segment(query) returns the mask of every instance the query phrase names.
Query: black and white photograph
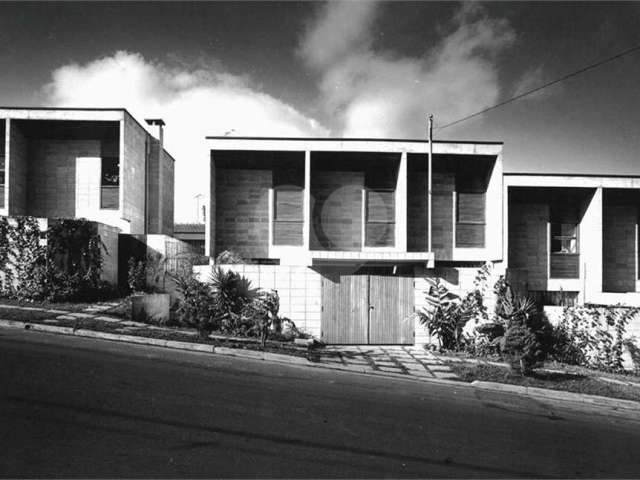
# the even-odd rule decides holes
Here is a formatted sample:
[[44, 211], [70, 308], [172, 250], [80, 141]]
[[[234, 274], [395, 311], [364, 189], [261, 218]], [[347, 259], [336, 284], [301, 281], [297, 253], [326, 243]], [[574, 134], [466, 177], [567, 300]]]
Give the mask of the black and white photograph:
[[0, 478], [226, 479], [405, 478], [640, 478], [640, 1], [406, 1], [402, 0], [250, 1], [0, 1]]

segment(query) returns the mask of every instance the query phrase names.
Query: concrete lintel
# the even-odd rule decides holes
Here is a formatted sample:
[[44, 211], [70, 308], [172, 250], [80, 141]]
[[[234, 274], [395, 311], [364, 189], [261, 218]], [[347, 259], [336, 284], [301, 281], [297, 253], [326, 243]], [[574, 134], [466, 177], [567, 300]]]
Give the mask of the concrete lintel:
[[[369, 140], [361, 139], [333, 139], [329, 140], [315, 139], [241, 138], [227, 137], [223, 138], [206, 138], [208, 148], [213, 150], [300, 151], [376, 152], [419, 153], [428, 154], [428, 142], [407, 140], [408, 141], [394, 141], [373, 139]], [[433, 154], [487, 155], [495, 156], [500, 154], [502, 150], [502, 144], [463, 143], [459, 142], [441, 143], [433, 142]]]
[[76, 110], [56, 109], [6, 109], [0, 108], [0, 118], [8, 118], [20, 120], [65, 120], [88, 121], [121, 121], [124, 117], [125, 111], [117, 109], [109, 110], [90, 110], [80, 109]]

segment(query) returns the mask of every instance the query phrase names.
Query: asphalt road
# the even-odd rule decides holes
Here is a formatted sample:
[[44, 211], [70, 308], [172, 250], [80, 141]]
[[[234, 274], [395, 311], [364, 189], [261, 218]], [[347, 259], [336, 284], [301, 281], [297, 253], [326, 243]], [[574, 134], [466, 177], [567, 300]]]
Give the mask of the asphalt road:
[[0, 329], [0, 475], [7, 477], [402, 477], [640, 477], [640, 414], [588, 408], [478, 390], [471, 387], [423, 383], [177, 351], [40, 333]]

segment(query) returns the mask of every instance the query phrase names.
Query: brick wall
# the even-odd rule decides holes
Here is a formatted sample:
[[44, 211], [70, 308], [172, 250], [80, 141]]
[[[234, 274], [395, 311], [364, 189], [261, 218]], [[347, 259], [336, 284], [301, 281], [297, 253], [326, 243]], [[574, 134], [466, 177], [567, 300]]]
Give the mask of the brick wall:
[[28, 185], [27, 190], [28, 214], [40, 217], [61, 217], [74, 218], [76, 214], [76, 157], [96, 157], [96, 162], [100, 162], [101, 150], [101, 142], [97, 140], [57, 140], [31, 139], [28, 145]]
[[637, 260], [636, 247], [636, 227], [638, 216], [638, 208], [634, 205], [608, 205], [604, 204], [603, 210], [603, 292], [635, 292], [636, 280], [636, 264]]
[[9, 121], [9, 147], [8, 151], [9, 165], [9, 179], [7, 187], [9, 188], [8, 215], [27, 215], [27, 142], [18, 124], [14, 121]]
[[311, 250], [330, 250], [359, 251], [362, 246], [362, 192], [365, 176], [364, 172], [330, 171], [313, 171], [311, 178], [311, 213], [310, 246]]
[[241, 169], [217, 169], [216, 173], [215, 234], [215, 255], [225, 250], [232, 250], [247, 258], [268, 258], [269, 221], [269, 211], [268, 190], [272, 185], [272, 170]]
[[528, 288], [532, 290], [547, 290], [547, 268], [548, 264], [547, 245], [547, 223], [549, 219], [549, 208], [547, 204], [539, 204], [509, 203], [509, 230], [508, 235], [509, 251], [508, 256], [510, 269], [520, 269], [526, 271]]
[[123, 202], [121, 209], [123, 217], [130, 222], [130, 233], [144, 233], [145, 227], [145, 145], [148, 136], [147, 132], [134, 121], [129, 115], [125, 114], [123, 124], [123, 157], [121, 161], [121, 169], [122, 175], [120, 186], [122, 190]]

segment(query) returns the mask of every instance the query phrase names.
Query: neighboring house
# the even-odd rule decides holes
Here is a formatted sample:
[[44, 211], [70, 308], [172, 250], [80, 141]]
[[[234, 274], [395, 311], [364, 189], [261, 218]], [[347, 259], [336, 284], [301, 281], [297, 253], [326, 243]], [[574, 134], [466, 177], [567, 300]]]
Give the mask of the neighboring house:
[[0, 215], [9, 216], [25, 215], [44, 218], [85, 218], [119, 228], [122, 233], [141, 234], [171, 234], [173, 229], [174, 159], [162, 148], [162, 120], [148, 120], [149, 124], [159, 128], [158, 138], [154, 138], [124, 109], [40, 108], [0, 107], [0, 171]]
[[175, 223], [173, 236], [177, 239], [182, 241], [192, 246], [195, 252], [201, 255], [205, 254], [205, 223]]
[[640, 305], [640, 284], [638, 227], [640, 211], [640, 177], [624, 176], [517, 174], [504, 175], [505, 222], [508, 227], [505, 231], [506, 259], [513, 282], [545, 305], [567, 305], [587, 303]]
[[501, 142], [433, 142], [433, 161], [429, 172], [428, 141], [345, 139], [304, 139], [207, 137], [211, 171], [210, 203], [205, 252], [212, 258], [228, 249], [247, 259], [247, 264], [232, 266], [261, 287], [278, 289], [281, 312], [302, 328], [329, 343], [376, 344], [409, 344], [428, 341], [428, 332], [415, 321], [414, 310], [424, 305], [425, 276], [443, 277], [457, 290], [471, 289], [476, 271], [485, 262], [501, 262], [503, 258]]

